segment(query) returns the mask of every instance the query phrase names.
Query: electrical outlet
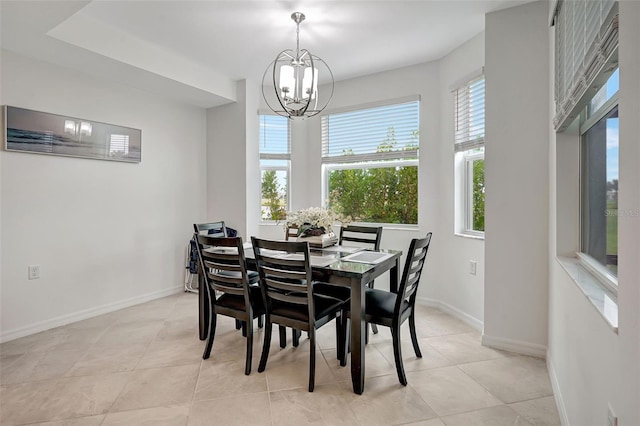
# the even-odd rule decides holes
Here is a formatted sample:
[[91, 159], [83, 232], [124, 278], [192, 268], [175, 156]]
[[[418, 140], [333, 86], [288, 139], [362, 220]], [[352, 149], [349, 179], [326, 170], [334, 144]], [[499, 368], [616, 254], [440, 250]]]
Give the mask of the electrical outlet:
[[472, 260], [470, 261], [469, 262], [469, 273], [473, 275], [476, 275], [476, 272], [477, 262]]
[[608, 404], [607, 417], [607, 426], [617, 426], [618, 424], [617, 417], [616, 417], [610, 404]]
[[29, 280], [38, 279], [40, 278], [40, 265], [29, 265], [28, 268], [28, 278]]

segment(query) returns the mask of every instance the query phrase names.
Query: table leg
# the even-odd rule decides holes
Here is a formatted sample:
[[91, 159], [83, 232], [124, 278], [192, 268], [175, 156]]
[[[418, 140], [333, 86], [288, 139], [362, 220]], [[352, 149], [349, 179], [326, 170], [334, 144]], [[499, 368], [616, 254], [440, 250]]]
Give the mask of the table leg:
[[365, 365], [365, 342], [364, 338], [366, 331], [364, 318], [365, 300], [364, 284], [358, 279], [352, 278], [351, 281], [351, 370], [353, 389], [356, 394], [362, 394], [364, 387]]
[[203, 274], [198, 273], [198, 285], [199, 319], [199, 336], [200, 340], [204, 340], [208, 337], [208, 333], [210, 318], [210, 310], [208, 294], [208, 289], [204, 282]]
[[398, 293], [398, 279], [400, 258], [398, 257], [395, 261], [395, 266], [393, 266], [390, 270], [390, 291], [394, 293]]

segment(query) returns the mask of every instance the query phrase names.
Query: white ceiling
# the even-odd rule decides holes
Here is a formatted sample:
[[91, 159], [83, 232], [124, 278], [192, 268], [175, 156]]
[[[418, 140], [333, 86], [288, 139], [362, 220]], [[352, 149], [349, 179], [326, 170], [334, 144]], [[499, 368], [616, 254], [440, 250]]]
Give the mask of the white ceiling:
[[336, 79], [340, 80], [438, 59], [483, 30], [485, 13], [525, 3], [530, 0], [433, 0], [391, 1], [369, 0], [336, 1], [314, 0], [282, 1], [209, 0], [191, 1], [11, 1], [1, 0], [0, 5], [1, 28], [0, 39], [2, 48], [163, 95], [184, 102], [204, 107], [216, 106], [235, 100], [235, 81], [241, 79], [261, 80], [266, 67], [281, 50], [295, 48], [295, 24], [290, 18], [291, 12], [302, 11], [308, 18], [300, 25], [300, 46], [327, 61]]

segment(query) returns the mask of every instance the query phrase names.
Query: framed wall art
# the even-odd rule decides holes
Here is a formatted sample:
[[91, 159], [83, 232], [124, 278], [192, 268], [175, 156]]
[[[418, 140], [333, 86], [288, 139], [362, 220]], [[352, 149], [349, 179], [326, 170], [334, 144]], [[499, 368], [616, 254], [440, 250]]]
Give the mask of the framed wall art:
[[9, 151], [56, 155], [103, 160], [139, 163], [141, 160], [141, 130], [132, 128], [72, 117], [9, 106], [3, 106], [5, 150]]

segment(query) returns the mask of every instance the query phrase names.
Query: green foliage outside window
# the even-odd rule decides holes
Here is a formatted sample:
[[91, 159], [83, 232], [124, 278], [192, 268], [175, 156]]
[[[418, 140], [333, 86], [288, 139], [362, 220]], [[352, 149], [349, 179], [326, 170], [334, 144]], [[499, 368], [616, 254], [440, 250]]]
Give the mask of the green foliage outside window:
[[[337, 213], [343, 216], [351, 216], [352, 220], [360, 222], [417, 224], [418, 206], [418, 166], [375, 167], [363, 168], [364, 164], [360, 168], [333, 170], [329, 174], [329, 204]], [[401, 151], [396, 148], [395, 133], [394, 129], [390, 128], [386, 139], [377, 147], [376, 152], [384, 152]], [[417, 143], [405, 149], [417, 149]], [[417, 131], [413, 134], [417, 140]], [[352, 154], [347, 151], [346, 155]]]
[[263, 171], [261, 189], [262, 187], [262, 220], [284, 220], [286, 217], [286, 194], [285, 189], [278, 182], [277, 171], [273, 170]]
[[476, 231], [484, 231], [485, 204], [485, 200], [484, 159], [480, 160], [473, 161], [472, 198], [473, 205], [472, 210], [473, 217], [472, 229]]

